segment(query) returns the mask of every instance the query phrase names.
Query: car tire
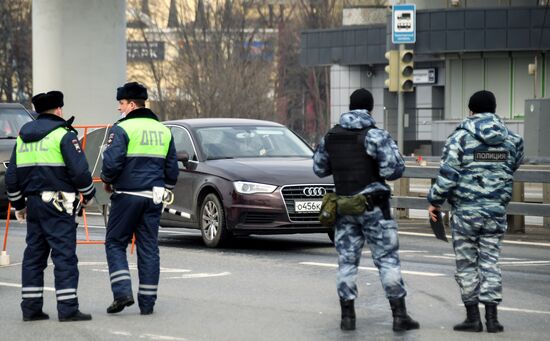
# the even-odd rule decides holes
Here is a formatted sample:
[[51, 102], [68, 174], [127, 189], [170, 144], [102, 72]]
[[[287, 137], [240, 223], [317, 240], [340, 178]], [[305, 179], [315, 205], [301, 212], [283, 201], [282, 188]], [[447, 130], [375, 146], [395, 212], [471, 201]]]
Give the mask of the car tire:
[[203, 241], [206, 246], [213, 248], [220, 247], [231, 238], [231, 233], [226, 229], [224, 208], [216, 194], [210, 193], [204, 199], [201, 204], [199, 216], [199, 224]]

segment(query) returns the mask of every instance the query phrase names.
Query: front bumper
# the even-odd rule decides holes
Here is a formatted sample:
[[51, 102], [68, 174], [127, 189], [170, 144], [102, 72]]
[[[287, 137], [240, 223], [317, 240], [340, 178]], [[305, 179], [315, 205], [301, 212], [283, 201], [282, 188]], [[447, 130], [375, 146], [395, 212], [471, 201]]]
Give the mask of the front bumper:
[[[323, 233], [331, 231], [331, 228], [321, 225], [318, 219], [318, 212], [297, 212], [295, 202], [304, 200], [321, 201], [322, 197], [321, 193], [315, 196], [311, 196], [306, 198], [300, 195], [304, 188], [313, 186], [311, 185], [292, 185], [283, 187], [270, 194], [260, 194], [244, 195], [233, 193], [232, 202], [230, 206], [226, 208], [226, 216], [227, 228], [235, 234], [281, 234], [304, 233]], [[334, 185], [314, 185], [325, 188], [328, 191], [333, 191]]]

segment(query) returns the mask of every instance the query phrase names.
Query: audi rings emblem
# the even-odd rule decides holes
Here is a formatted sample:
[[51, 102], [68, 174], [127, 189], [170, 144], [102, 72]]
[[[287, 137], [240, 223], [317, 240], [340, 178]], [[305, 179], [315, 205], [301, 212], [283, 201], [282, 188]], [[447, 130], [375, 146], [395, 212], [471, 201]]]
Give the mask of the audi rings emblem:
[[324, 196], [326, 193], [326, 189], [323, 187], [307, 187], [303, 189], [303, 194], [308, 197], [315, 197]]

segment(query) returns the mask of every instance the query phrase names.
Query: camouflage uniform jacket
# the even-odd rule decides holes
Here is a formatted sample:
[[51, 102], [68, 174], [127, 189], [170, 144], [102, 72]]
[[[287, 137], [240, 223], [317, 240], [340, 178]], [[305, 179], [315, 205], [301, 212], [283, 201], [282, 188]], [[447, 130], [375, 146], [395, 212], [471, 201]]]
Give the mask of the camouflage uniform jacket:
[[[377, 128], [371, 128], [366, 135], [364, 144], [367, 154], [374, 158], [378, 163], [380, 176], [385, 179], [390, 180], [394, 180], [401, 177], [405, 169], [404, 161], [394, 141], [387, 131]], [[367, 110], [360, 109], [344, 113], [340, 116], [339, 125], [346, 129], [363, 129], [368, 127], [375, 126], [376, 122], [369, 114]], [[313, 156], [314, 163], [313, 168], [316, 175], [320, 177], [324, 177], [332, 174], [329, 156], [325, 148], [325, 137], [320, 142]], [[379, 182], [373, 182], [359, 193], [371, 193], [377, 191], [391, 191], [387, 184]]]
[[[478, 113], [463, 120], [457, 129], [447, 139], [443, 152], [440, 171], [435, 184], [432, 187], [428, 195], [428, 201], [435, 206], [440, 206], [447, 199], [455, 211], [461, 209], [474, 209], [479, 212], [487, 212], [497, 214], [504, 214], [506, 206], [511, 199], [513, 179], [513, 174], [519, 167], [523, 158], [523, 138], [509, 130], [497, 115], [490, 113]], [[501, 161], [495, 162], [495, 155]], [[487, 155], [494, 157], [488, 159]]]

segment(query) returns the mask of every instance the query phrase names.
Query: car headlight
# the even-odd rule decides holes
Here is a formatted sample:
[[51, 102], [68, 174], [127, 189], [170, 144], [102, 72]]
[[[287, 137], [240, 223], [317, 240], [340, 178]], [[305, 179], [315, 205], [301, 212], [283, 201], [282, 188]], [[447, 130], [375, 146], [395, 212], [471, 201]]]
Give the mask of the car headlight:
[[243, 182], [239, 181], [233, 183], [234, 185], [235, 190], [239, 193], [243, 194], [266, 193], [272, 193], [277, 187], [277, 186], [265, 184], [248, 182]]

